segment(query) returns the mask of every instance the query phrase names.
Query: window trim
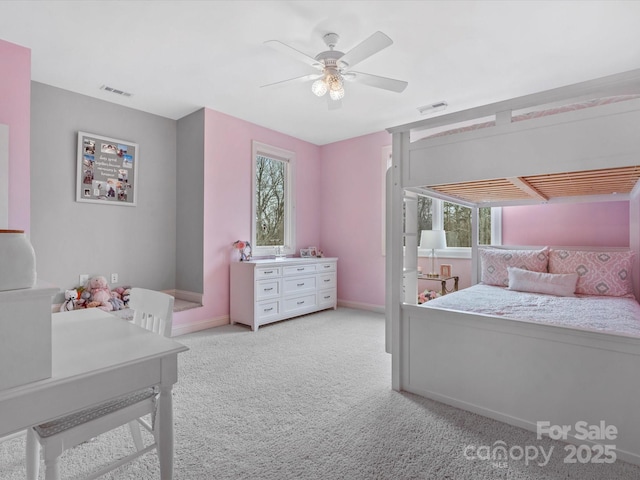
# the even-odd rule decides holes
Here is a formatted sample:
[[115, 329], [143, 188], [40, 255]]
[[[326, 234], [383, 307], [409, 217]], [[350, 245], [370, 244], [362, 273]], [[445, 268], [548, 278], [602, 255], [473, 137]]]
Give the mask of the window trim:
[[[491, 207], [491, 237], [492, 241], [491, 245], [502, 245], [502, 207]], [[445, 249], [438, 249], [434, 252], [437, 258], [472, 258], [472, 247], [448, 247]], [[432, 229], [443, 229], [443, 204], [445, 200], [431, 197], [432, 203]], [[422, 249], [418, 247], [418, 257], [431, 257], [431, 249]]]
[[260, 155], [284, 162], [286, 164], [285, 173], [285, 209], [284, 240], [283, 253], [288, 254], [292, 254], [296, 253], [296, 240], [295, 173], [296, 153], [280, 148], [252, 140], [252, 166], [251, 173], [252, 177], [251, 202], [251, 236], [252, 254], [257, 257], [264, 256], [275, 255], [276, 251], [276, 246], [257, 246], [256, 215], [256, 199], [257, 187], [256, 183], [257, 157]]

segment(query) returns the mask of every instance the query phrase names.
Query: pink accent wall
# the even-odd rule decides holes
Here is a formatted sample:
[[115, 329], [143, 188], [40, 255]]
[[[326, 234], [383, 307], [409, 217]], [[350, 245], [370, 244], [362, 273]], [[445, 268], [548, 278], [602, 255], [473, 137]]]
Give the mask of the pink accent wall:
[[611, 202], [568, 204], [550, 204], [510, 207], [503, 207], [503, 234], [502, 243], [506, 245], [545, 245], [629, 247], [629, 201]]
[[9, 228], [30, 231], [30, 93], [31, 71], [31, 53], [30, 49], [0, 40], [0, 123], [9, 125]]
[[382, 148], [391, 144], [391, 135], [386, 132], [380, 132], [326, 145], [321, 147], [322, 161], [320, 180], [322, 187], [322, 208], [320, 212], [321, 241], [320, 248], [329, 256], [339, 257], [338, 268], [338, 300], [371, 306], [384, 307], [384, 284], [385, 258], [382, 254], [382, 187], [383, 183], [382, 168]]
[[205, 108], [204, 225], [204, 280], [203, 307], [175, 314], [175, 325], [191, 324], [224, 317], [229, 314], [229, 267], [233, 241], [251, 239], [251, 188], [252, 144], [253, 140], [287, 150], [296, 152], [296, 250], [311, 245], [320, 246], [320, 229], [319, 212], [321, 203], [320, 170], [320, 147], [251, 123]]

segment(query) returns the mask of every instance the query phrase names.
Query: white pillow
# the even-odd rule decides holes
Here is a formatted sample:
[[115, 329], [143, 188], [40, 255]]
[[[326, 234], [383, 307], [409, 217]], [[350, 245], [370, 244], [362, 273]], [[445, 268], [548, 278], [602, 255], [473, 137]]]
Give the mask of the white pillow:
[[512, 290], [535, 293], [539, 293], [560, 296], [574, 296], [578, 279], [578, 274], [574, 273], [564, 274], [553, 274], [531, 271], [514, 267], [508, 267], [509, 284], [508, 288]]

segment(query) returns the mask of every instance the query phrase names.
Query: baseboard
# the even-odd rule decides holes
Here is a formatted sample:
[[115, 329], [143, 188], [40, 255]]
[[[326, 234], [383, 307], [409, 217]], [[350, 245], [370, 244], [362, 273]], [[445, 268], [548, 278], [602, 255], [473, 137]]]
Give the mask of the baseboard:
[[195, 323], [191, 323], [183, 325], [174, 325], [172, 329], [172, 337], [183, 335], [211, 328], [227, 325], [230, 323], [228, 314], [223, 316], [214, 318]]
[[345, 301], [339, 299], [337, 303], [339, 307], [351, 308], [379, 313], [385, 313], [385, 307], [383, 306], [369, 304], [357, 302]]

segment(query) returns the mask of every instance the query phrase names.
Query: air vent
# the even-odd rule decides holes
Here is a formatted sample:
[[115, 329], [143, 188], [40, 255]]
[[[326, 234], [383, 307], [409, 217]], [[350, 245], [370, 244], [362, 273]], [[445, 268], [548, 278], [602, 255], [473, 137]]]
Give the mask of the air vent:
[[441, 111], [446, 109], [448, 105], [449, 104], [445, 101], [442, 101], [421, 107], [418, 107], [418, 110], [421, 114], [426, 115]]
[[100, 89], [119, 95], [123, 96], [128, 97], [132, 96], [132, 94], [106, 85], [101, 85]]

